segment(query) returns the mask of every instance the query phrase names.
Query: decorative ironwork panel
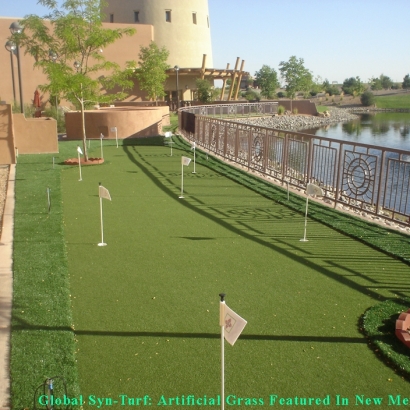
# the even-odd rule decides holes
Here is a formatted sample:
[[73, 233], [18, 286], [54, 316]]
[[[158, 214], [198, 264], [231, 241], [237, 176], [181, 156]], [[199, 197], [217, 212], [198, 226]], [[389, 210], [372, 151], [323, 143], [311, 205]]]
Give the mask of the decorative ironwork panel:
[[387, 171], [386, 180], [382, 204], [383, 204], [383, 207], [403, 215], [410, 215], [410, 162], [401, 160], [392, 159], [390, 158], [387, 163]]
[[269, 131], [267, 135], [267, 170], [268, 173], [277, 177], [280, 177], [282, 173], [283, 160], [284, 156], [284, 137], [279, 136], [278, 132]]
[[222, 155], [224, 154], [224, 146], [225, 134], [225, 130], [227, 125], [225, 122], [219, 121], [218, 124], [218, 137], [217, 146], [216, 150], [217, 154]]
[[239, 163], [246, 164], [248, 163], [249, 150], [248, 141], [248, 137], [249, 133], [248, 129], [243, 127], [239, 126], [239, 139], [238, 156], [237, 158]]
[[[361, 205], [360, 202], [370, 204], [374, 204], [375, 192], [375, 177], [376, 175], [378, 156], [346, 150], [344, 153], [343, 176], [342, 183], [342, 195], [349, 198], [349, 205], [357, 206]], [[355, 201], [359, 201], [359, 203], [351, 202], [352, 198]]]
[[337, 154], [337, 149], [322, 145], [314, 144], [313, 147], [313, 153], [311, 175], [311, 179], [318, 185], [327, 191], [334, 192], [336, 188]]
[[304, 141], [289, 138], [288, 141], [287, 164], [286, 175], [292, 179], [297, 181], [300, 183], [305, 183], [307, 176], [307, 165], [308, 143]]
[[229, 124], [227, 130], [227, 137], [226, 143], [227, 141], [226, 150], [226, 157], [232, 159], [234, 159], [235, 155], [236, 133], [237, 126], [235, 126], [231, 124]]
[[251, 163], [251, 167], [255, 169], [262, 170], [263, 166], [264, 141], [264, 135], [260, 129], [254, 128], [251, 130], [252, 140]]

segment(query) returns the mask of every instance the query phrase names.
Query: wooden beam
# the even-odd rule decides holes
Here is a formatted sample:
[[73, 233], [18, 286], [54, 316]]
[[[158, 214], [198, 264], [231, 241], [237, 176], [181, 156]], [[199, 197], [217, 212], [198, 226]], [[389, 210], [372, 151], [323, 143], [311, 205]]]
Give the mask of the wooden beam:
[[235, 79], [236, 79], [236, 72], [238, 69], [238, 68], [240, 57], [237, 57], [236, 64], [235, 63], [235, 68], [231, 76], [232, 80], [229, 93], [228, 100], [229, 101], [231, 100], [233, 92]]
[[245, 60], [242, 60], [241, 66], [238, 79], [238, 83], [236, 88], [235, 97], [234, 99], [236, 100], [238, 99], [238, 95], [243, 74], [243, 71]]

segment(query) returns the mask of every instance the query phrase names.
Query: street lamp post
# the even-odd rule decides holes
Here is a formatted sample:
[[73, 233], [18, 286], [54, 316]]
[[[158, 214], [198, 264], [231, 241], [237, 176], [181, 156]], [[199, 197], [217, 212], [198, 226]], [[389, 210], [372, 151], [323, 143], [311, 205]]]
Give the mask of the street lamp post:
[[179, 83], [178, 78], [179, 66], [176, 65], [174, 68], [174, 69], [176, 73], [176, 90], [177, 106], [177, 111], [179, 108]]
[[10, 40], [6, 42], [5, 46], [6, 50], [10, 52], [10, 59], [11, 67], [12, 79], [13, 97], [13, 101], [16, 101], [16, 95], [15, 82], [14, 71], [13, 58], [13, 54], [16, 50], [16, 44], [12, 41]]
[[[51, 50], [49, 50], [49, 57], [52, 62], [53, 60], [53, 63], [57, 63], [56, 62], [58, 58], [58, 54], [55, 51]], [[55, 95], [55, 99], [56, 117], [57, 122], [58, 120], [59, 115], [58, 112], [58, 96], [56, 92]]]
[[[24, 108], [23, 95], [22, 84], [21, 65], [18, 40], [15, 44], [16, 46], [16, 53], [18, 65], [18, 69], [19, 89], [20, 97], [21, 113], [25, 114], [24, 113]], [[12, 34], [19, 34], [22, 32], [23, 28], [18, 22], [14, 22], [10, 25], [9, 29]]]

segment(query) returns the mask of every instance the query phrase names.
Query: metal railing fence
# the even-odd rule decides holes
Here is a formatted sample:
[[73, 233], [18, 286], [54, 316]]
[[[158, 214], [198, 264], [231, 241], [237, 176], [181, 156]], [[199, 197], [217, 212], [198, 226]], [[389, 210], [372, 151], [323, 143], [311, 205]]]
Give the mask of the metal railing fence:
[[[179, 111], [180, 131], [188, 140], [195, 141], [197, 145], [223, 158], [241, 165], [264, 176], [268, 176], [283, 184], [287, 183], [305, 190], [307, 183], [314, 183], [320, 186], [324, 192], [324, 200], [335, 205], [340, 204], [366, 216], [373, 215], [394, 221], [405, 226], [410, 226], [410, 152], [353, 142], [314, 136], [298, 132], [284, 131], [232, 121], [231, 115], [235, 118], [257, 111], [262, 115], [271, 115], [276, 113], [278, 103], [257, 103], [216, 106], [204, 106], [183, 108]], [[181, 119], [185, 112], [194, 122], [194, 127], [185, 127]]]

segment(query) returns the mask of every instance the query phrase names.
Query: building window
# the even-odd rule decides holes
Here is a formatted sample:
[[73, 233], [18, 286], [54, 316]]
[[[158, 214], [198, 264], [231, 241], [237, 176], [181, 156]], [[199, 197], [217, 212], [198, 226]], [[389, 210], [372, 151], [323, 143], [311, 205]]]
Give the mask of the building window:
[[134, 11], [134, 21], [135, 23], [139, 23], [140, 21], [139, 15], [139, 11]]
[[192, 14], [193, 24], [197, 24], [197, 15], [194, 11]]
[[110, 17], [110, 23], [113, 23], [114, 21], [114, 14], [111, 13], [109, 19]]
[[165, 18], [166, 22], [171, 22], [171, 10], [166, 10], [165, 13]]

